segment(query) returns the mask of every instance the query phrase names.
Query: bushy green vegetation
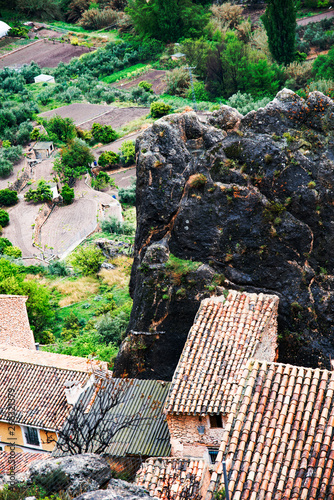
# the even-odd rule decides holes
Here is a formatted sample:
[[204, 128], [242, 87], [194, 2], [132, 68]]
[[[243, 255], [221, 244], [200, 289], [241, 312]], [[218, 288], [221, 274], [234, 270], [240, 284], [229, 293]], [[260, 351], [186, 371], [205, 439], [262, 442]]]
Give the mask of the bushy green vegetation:
[[0, 209], [0, 227], [4, 227], [8, 225], [9, 223], [9, 215], [7, 211], [3, 209]]
[[136, 183], [135, 180], [129, 188], [120, 188], [118, 192], [120, 203], [125, 203], [131, 205], [135, 205], [136, 203]]
[[110, 217], [108, 218], [103, 220], [101, 224], [102, 231], [107, 232], [108, 234], [108, 232], [120, 235], [121, 234], [127, 235], [134, 236], [135, 232], [135, 227], [133, 223], [126, 221], [122, 222], [120, 221], [115, 217]]
[[96, 177], [97, 178], [93, 178], [91, 184], [93, 188], [99, 190], [99, 189], [103, 189], [109, 186], [116, 188], [117, 187], [113, 178], [111, 178], [106, 172], [100, 171]]
[[99, 156], [98, 163], [101, 167], [109, 167], [113, 165], [118, 163], [119, 159], [119, 155], [111, 151], [107, 151], [105, 152], [104, 152]]
[[32, 201], [36, 203], [51, 201], [53, 198], [52, 190], [45, 180], [42, 179], [38, 181], [36, 189], [32, 188], [31, 188], [25, 193], [24, 197], [27, 202]]
[[0, 205], [9, 206], [16, 204], [18, 202], [17, 191], [11, 190], [7, 188], [6, 189], [0, 190]]

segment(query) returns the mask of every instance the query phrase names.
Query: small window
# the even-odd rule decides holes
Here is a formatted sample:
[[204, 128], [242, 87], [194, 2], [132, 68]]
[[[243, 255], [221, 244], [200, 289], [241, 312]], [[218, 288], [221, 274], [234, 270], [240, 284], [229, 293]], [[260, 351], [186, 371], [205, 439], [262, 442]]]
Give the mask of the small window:
[[218, 452], [219, 451], [218, 448], [208, 448], [208, 451], [210, 459], [210, 463], [213, 464], [215, 463], [217, 458]]
[[211, 415], [210, 418], [210, 427], [213, 428], [222, 428], [223, 426], [221, 414], [216, 414], [218, 415]]
[[27, 444], [35, 446], [40, 446], [40, 443], [38, 434], [38, 430], [34, 428], [30, 427], [26, 427], [25, 430], [25, 436]]

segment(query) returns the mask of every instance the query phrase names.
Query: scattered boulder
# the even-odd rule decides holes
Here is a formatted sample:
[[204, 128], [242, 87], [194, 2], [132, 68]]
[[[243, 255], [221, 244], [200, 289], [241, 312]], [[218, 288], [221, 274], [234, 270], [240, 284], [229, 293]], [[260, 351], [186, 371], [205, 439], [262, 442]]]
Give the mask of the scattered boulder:
[[29, 470], [29, 477], [28, 482], [47, 486], [49, 490], [53, 492], [65, 490], [72, 496], [76, 496], [83, 492], [97, 490], [106, 485], [111, 478], [111, 472], [109, 464], [105, 459], [98, 455], [87, 453], [86, 454], [66, 456], [39, 461], [32, 464]]

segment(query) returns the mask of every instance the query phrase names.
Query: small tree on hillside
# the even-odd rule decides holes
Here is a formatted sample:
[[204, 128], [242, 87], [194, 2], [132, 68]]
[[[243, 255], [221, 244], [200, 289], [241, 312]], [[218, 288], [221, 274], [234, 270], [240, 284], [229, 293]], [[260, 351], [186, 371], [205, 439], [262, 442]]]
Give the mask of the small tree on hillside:
[[296, 23], [296, 9], [294, 0], [269, 0], [268, 2], [266, 11], [262, 18], [268, 37], [269, 48], [274, 59], [280, 64], [288, 65], [295, 59]]

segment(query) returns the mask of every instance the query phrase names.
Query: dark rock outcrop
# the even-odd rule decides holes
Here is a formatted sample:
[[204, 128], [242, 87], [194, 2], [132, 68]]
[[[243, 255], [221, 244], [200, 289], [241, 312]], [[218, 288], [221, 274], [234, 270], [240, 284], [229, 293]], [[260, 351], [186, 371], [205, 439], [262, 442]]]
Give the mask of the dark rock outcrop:
[[67, 491], [71, 496], [75, 496], [84, 492], [96, 490], [106, 485], [112, 476], [110, 467], [107, 461], [98, 455], [87, 453], [85, 454], [52, 458], [34, 463], [30, 467], [28, 475], [28, 482], [45, 485], [53, 492], [62, 491]]
[[122, 480], [111, 479], [106, 490], [100, 490], [82, 494], [74, 500], [124, 500], [122, 499], [131, 500], [153, 500], [157, 497], [150, 497], [147, 491], [142, 488], [135, 485]]
[[[280, 361], [309, 366], [330, 368], [330, 359], [334, 354], [334, 102], [318, 92], [311, 93], [306, 101], [285, 88], [266, 107], [243, 117], [235, 110], [224, 106], [221, 111], [200, 119], [195, 113], [171, 115], [158, 121], [137, 139], [137, 210], [138, 224], [130, 289], [134, 302], [129, 331], [148, 332], [146, 336], [130, 335], [123, 344], [115, 365], [115, 375], [125, 372], [145, 378], [171, 378], [201, 299], [213, 293], [222, 293], [222, 287], [255, 292], [275, 293], [280, 296], [279, 321]], [[191, 260], [204, 264], [197, 268]]]

